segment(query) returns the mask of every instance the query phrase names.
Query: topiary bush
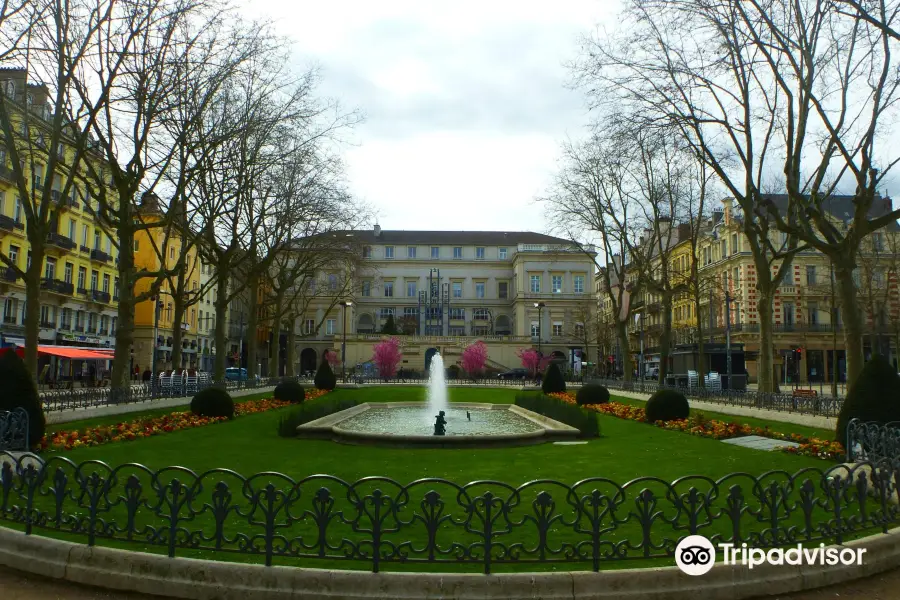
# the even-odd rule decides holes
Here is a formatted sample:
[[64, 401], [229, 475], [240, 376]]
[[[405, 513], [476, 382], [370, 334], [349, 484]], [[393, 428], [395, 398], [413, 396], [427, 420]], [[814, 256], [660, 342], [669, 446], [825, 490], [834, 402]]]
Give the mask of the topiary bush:
[[330, 391], [335, 389], [337, 381], [335, 376], [328, 362], [323, 360], [320, 365], [317, 371], [314, 379], [314, 383], [317, 389]]
[[304, 401], [305, 397], [305, 391], [302, 385], [296, 379], [283, 379], [275, 388], [273, 394], [274, 399], [294, 403], [300, 403]]
[[884, 423], [900, 420], [900, 378], [887, 359], [879, 355], [875, 355], [866, 364], [847, 394], [838, 417], [835, 439], [846, 447], [847, 425], [851, 419], [857, 418], [862, 421]]
[[546, 394], [564, 392], [566, 391], [566, 384], [558, 365], [554, 363], [550, 363], [547, 367], [545, 371], [542, 383], [542, 391]]
[[522, 393], [516, 395], [515, 404], [549, 418], [574, 427], [580, 431], [580, 437], [585, 438], [600, 437], [600, 428], [596, 413], [540, 393]]
[[646, 404], [646, 420], [650, 422], [679, 420], [688, 418], [690, 410], [688, 402], [684, 394], [676, 390], [666, 389], [660, 389], [650, 397]]
[[598, 384], [585, 384], [580, 388], [576, 394], [576, 401], [579, 406], [584, 406], [594, 404], [602, 404], [610, 402], [610, 394], [607, 388]]
[[4, 387], [0, 395], [0, 411], [10, 411], [20, 407], [25, 409], [28, 414], [29, 428], [29, 445], [33, 448], [37, 446], [44, 436], [46, 424], [41, 403], [35, 383], [24, 362], [12, 348], [0, 354], [0, 381]]
[[193, 398], [191, 402], [191, 412], [199, 416], [212, 417], [221, 417], [234, 418], [234, 403], [231, 397], [224, 388], [216, 387], [209, 387], [197, 393]]

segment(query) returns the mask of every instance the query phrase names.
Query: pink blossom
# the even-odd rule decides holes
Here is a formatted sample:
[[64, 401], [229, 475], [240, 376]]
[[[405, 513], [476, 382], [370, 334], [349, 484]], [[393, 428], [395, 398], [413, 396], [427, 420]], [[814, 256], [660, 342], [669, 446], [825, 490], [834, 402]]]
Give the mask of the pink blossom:
[[488, 352], [487, 347], [482, 341], [478, 341], [465, 348], [461, 356], [461, 365], [463, 369], [471, 378], [483, 371], [487, 360]]
[[332, 350], [326, 350], [325, 354], [325, 358], [333, 370], [342, 364], [336, 352]]
[[380, 375], [385, 378], [392, 377], [397, 373], [397, 369], [402, 359], [402, 353], [400, 349], [400, 343], [397, 337], [392, 337], [387, 340], [381, 341], [373, 346], [373, 355], [372, 360], [378, 370]]
[[537, 351], [532, 348], [525, 348], [517, 351], [517, 355], [521, 360], [522, 367], [523, 367], [529, 370], [533, 376], [537, 376], [538, 373], [543, 372], [550, 361], [550, 356], [542, 357]]

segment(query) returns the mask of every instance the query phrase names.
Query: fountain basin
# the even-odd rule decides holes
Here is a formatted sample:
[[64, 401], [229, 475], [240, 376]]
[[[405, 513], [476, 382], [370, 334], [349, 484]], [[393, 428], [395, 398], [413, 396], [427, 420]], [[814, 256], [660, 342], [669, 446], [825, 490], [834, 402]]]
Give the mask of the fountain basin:
[[[297, 433], [299, 437], [325, 439], [348, 444], [366, 444], [395, 447], [494, 447], [528, 445], [556, 441], [568, 441], [576, 439], [580, 432], [575, 428], [515, 405], [483, 403], [451, 403], [447, 411], [446, 436], [433, 436], [434, 415], [430, 414], [427, 404], [420, 402], [396, 402], [392, 403], [365, 403], [298, 426]], [[472, 422], [466, 419], [466, 411], [472, 414]]]

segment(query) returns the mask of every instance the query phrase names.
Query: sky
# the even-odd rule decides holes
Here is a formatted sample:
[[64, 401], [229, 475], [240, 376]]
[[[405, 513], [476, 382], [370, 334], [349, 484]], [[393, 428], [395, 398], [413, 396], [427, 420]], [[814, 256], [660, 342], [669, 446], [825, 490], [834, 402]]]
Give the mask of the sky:
[[334, 0], [328, 3], [297, 0], [247, 0], [243, 10], [250, 16], [271, 18], [278, 32], [293, 39], [298, 70], [316, 64], [322, 72], [321, 94], [338, 99], [345, 108], [359, 108], [366, 120], [353, 133], [343, 151], [351, 192], [372, 206], [383, 229], [548, 231], [543, 206], [534, 199], [547, 189], [563, 140], [582, 136], [590, 119], [581, 94], [568, 88], [569, 72], [564, 64], [577, 56], [579, 38], [614, 15], [616, 0], [556, 0], [552, 2], [495, 0], [442, 2], [394, 0]]

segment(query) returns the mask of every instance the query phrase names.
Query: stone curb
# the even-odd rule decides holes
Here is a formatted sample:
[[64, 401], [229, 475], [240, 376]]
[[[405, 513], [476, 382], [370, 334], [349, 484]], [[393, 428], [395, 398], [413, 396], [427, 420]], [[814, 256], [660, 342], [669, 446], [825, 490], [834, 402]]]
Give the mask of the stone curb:
[[[174, 408], [189, 405], [193, 396], [184, 396], [175, 398], [168, 398], [116, 405], [110, 405], [61, 411], [53, 411], [45, 413], [47, 425], [64, 423], [91, 418], [133, 413], [162, 408]], [[274, 391], [274, 386], [250, 389], [236, 390], [229, 392], [233, 398], [237, 398], [250, 395]]]
[[331, 599], [360, 600], [378, 598], [412, 599], [419, 598], [470, 600], [492, 600], [528, 598], [586, 600], [628, 599], [711, 600], [733, 600], [812, 589], [865, 577], [900, 565], [900, 529], [846, 543], [843, 548], [866, 548], [862, 566], [763, 566], [750, 569], [746, 566], [717, 564], [708, 574], [693, 578], [672, 567], [594, 572], [524, 573], [486, 575], [441, 573], [384, 573], [281, 567], [181, 558], [82, 545], [24, 533], [0, 527], [0, 564], [16, 570], [76, 583], [161, 596], [201, 600], [244, 600]]

